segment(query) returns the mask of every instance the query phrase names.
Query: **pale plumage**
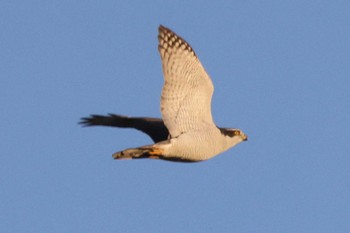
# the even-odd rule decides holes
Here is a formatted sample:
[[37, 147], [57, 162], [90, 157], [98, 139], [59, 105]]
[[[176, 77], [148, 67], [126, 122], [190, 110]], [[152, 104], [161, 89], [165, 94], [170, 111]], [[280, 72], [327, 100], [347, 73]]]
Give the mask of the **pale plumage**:
[[173, 161], [192, 162], [200, 161], [209, 159], [243, 141], [247, 140], [247, 136], [239, 129], [231, 129], [219, 128], [214, 124], [211, 113], [211, 100], [214, 89], [210, 78], [197, 57], [190, 45], [183, 39], [166, 27], [160, 26], [158, 38], [159, 42], [158, 48], [161, 58], [164, 77], [164, 84], [161, 97], [161, 111], [163, 120], [155, 118], [132, 118], [116, 115], [102, 116], [94, 115], [88, 118], [82, 118], [81, 123], [88, 126], [95, 125], [100, 125], [135, 128], [149, 135], [157, 144], [130, 149], [115, 153], [113, 156], [116, 159], [139, 158], [155, 158]]
[[160, 26], [159, 31], [159, 44], [158, 49], [161, 57], [164, 77], [164, 84], [161, 99], [161, 111], [164, 122], [170, 133], [171, 137], [176, 137], [189, 131], [210, 127], [215, 127], [212, 119], [211, 110], [211, 100], [214, 89], [212, 82], [192, 49], [187, 42], [165, 27]]

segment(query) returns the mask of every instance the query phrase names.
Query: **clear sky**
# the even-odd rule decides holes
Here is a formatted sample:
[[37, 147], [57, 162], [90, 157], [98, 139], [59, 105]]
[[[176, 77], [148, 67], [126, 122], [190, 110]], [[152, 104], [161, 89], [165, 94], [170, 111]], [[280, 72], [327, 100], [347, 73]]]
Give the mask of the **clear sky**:
[[[0, 160], [0, 232], [169, 232], [272, 233], [288, 232], [309, 233], [350, 232], [350, 1], [151, 1], [38, 1], [1, 1], [0, 6]], [[114, 113], [135, 116], [160, 116], [159, 100], [163, 80], [159, 55], [157, 49], [157, 29], [160, 23], [169, 27], [189, 42], [212, 78], [215, 88], [213, 100], [213, 116], [218, 126], [239, 128], [249, 135], [249, 140], [208, 161], [194, 164], [183, 164], [152, 160], [116, 161], [110, 156], [115, 152], [127, 148], [150, 144], [152, 140], [137, 131], [103, 127], [83, 128], [77, 124], [80, 118], [92, 114]]]

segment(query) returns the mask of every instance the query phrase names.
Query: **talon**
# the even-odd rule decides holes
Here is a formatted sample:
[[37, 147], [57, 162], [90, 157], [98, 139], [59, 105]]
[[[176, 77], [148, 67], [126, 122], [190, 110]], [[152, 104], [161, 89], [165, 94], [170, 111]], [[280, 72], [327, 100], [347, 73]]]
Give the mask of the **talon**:
[[125, 151], [123, 151], [115, 153], [111, 156], [115, 159], [122, 160], [129, 160], [133, 158], [129, 155], [127, 155], [123, 152]]

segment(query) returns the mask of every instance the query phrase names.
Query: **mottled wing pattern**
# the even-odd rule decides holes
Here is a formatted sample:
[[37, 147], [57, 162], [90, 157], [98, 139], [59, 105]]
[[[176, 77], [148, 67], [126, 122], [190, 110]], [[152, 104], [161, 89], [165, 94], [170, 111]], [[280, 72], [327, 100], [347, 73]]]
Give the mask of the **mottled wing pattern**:
[[214, 88], [209, 76], [208, 75], [191, 47], [186, 41], [166, 27], [160, 26], [158, 38], [159, 42], [158, 48], [161, 58], [164, 77], [164, 85], [162, 90], [161, 103], [161, 110], [164, 123], [168, 129], [172, 138], [186, 132], [198, 129], [202, 129], [214, 125], [211, 113], [211, 100]]

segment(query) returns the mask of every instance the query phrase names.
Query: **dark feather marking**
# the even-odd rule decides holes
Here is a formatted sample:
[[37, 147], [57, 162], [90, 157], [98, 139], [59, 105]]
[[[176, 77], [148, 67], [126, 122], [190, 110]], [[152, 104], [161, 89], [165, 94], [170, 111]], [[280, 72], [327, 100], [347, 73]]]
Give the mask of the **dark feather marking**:
[[154, 142], [158, 142], [162, 141], [167, 140], [169, 134], [168, 130], [165, 126], [162, 119], [158, 118], [134, 117], [129, 117], [120, 115], [112, 114], [107, 115], [109, 116], [96, 115], [92, 115], [88, 117], [81, 118], [80, 124], [84, 126], [107, 126], [125, 128], [133, 128], [141, 131], [151, 137]]

